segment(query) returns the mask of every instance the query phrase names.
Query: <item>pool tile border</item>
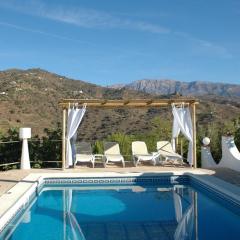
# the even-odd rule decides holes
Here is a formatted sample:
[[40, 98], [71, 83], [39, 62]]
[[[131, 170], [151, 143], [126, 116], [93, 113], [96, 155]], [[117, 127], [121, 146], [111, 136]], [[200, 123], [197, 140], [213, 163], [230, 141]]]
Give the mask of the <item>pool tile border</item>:
[[184, 175], [180, 175], [178, 176], [166, 176], [146, 177], [106, 177], [87, 178], [60, 178], [62, 179], [56, 178], [46, 178], [44, 179], [44, 183], [45, 185], [50, 184], [62, 185], [63, 184], [83, 184], [81, 185], [90, 184], [119, 184], [140, 183], [154, 183], [171, 184], [175, 184], [188, 183], [189, 179], [188, 176]]

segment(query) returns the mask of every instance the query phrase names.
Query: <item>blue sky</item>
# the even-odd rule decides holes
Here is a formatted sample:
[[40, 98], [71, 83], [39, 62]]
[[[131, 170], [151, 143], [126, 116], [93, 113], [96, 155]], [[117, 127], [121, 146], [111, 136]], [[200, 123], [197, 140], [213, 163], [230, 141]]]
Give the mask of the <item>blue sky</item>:
[[102, 85], [109, 85], [119, 83], [126, 83], [136, 80], [148, 78], [153, 79], [173, 79], [183, 81], [208, 81], [217, 82], [240, 83], [240, 0], [116, 0], [0, 0], [0, 70], [11, 68], [34, 68], [38, 67], [73, 78], [83, 80]]

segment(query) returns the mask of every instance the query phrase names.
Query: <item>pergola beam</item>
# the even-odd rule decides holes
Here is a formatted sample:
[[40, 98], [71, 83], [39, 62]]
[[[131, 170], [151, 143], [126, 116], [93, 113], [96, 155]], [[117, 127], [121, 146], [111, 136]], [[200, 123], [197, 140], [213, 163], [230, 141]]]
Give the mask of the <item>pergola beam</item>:
[[108, 107], [112, 108], [127, 107], [159, 107], [171, 105], [172, 103], [179, 104], [183, 103], [188, 104], [198, 104], [198, 102], [196, 99], [184, 98], [174, 98], [170, 99], [133, 99], [117, 100], [97, 99], [64, 99], [58, 103], [63, 108], [68, 108], [73, 106], [77, 104], [78, 105], [87, 104], [88, 107]]

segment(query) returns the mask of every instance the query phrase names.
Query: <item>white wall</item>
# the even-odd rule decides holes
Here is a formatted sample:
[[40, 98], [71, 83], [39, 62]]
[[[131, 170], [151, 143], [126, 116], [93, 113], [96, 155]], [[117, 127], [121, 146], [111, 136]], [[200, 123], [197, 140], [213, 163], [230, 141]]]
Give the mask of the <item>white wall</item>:
[[223, 136], [222, 139], [222, 157], [219, 163], [220, 164], [216, 164], [213, 158], [209, 147], [204, 147], [204, 145], [201, 149], [201, 154], [202, 168], [211, 168], [222, 167], [231, 169], [240, 172], [240, 153], [235, 144], [233, 136], [229, 137]]

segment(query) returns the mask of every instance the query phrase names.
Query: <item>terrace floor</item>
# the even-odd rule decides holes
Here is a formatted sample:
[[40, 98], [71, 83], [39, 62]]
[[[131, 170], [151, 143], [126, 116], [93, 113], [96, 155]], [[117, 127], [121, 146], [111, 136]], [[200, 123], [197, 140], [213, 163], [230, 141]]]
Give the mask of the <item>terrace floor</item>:
[[0, 196], [6, 192], [28, 175], [31, 173], [88, 173], [86, 172], [92, 173], [96, 172], [97, 173], [109, 172], [120, 173], [158, 173], [169, 172], [167, 173], [176, 172], [186, 172], [197, 173], [200, 171], [206, 173], [206, 175], [211, 175], [238, 186], [240, 187], [240, 173], [229, 169], [221, 168], [209, 170], [205, 169], [194, 169], [184, 166], [149, 166], [127, 167], [123, 168], [116, 166], [109, 166], [106, 168], [99, 168], [79, 167], [72, 169], [67, 169], [63, 171], [62, 169], [40, 169], [22, 170], [16, 169], [18, 170], [11, 170], [4, 172], [0, 172]]

